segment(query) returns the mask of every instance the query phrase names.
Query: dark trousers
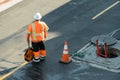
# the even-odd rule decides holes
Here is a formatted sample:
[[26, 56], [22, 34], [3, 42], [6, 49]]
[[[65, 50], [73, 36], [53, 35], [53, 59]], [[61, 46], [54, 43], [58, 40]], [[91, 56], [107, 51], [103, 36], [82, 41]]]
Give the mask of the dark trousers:
[[45, 50], [45, 45], [43, 41], [39, 41], [41, 42], [32, 42], [32, 47], [35, 52], [36, 52], [40, 50]]

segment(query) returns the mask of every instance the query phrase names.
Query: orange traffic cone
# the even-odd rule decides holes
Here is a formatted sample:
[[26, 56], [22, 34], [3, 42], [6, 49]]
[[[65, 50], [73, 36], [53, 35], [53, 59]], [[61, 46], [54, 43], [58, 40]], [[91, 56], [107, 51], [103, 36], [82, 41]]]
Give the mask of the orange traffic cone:
[[61, 60], [59, 61], [62, 63], [70, 63], [71, 61], [70, 55], [68, 53], [68, 44], [66, 40], [64, 43], [64, 48]]

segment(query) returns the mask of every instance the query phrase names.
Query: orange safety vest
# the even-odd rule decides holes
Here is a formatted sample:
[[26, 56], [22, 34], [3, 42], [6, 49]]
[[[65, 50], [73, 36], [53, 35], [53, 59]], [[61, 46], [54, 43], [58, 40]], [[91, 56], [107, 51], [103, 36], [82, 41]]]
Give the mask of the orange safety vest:
[[32, 42], [34, 42], [43, 41], [45, 36], [46, 36], [48, 28], [48, 27], [44, 22], [40, 22], [36, 21], [35, 22], [29, 25], [27, 30], [29, 30], [26, 32], [29, 32], [27, 33], [31, 35]]

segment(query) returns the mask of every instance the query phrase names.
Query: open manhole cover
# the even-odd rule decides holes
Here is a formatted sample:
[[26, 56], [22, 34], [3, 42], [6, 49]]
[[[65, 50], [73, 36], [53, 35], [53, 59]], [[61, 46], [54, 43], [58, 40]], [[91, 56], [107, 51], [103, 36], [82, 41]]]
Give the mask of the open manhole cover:
[[[108, 58], [115, 58], [119, 56], [120, 56], [120, 50], [117, 50], [119, 49], [109, 47], [108, 50]], [[105, 55], [104, 49], [102, 48], [100, 49], [101, 53], [101, 54]], [[103, 56], [101, 55], [101, 57], [105, 57]]]
[[[120, 72], [120, 41], [115, 38], [111, 36], [105, 35], [98, 35], [100, 36], [96, 36], [91, 39], [91, 42], [86, 45], [78, 51], [72, 56], [72, 60], [73, 59], [77, 61], [82, 61], [86, 62], [92, 66], [95, 67], [103, 69], [114, 72]], [[107, 55], [108, 53], [107, 58], [105, 54], [107, 53]], [[102, 54], [104, 55], [101, 56], [101, 54]], [[100, 53], [100, 56], [99, 54]]]

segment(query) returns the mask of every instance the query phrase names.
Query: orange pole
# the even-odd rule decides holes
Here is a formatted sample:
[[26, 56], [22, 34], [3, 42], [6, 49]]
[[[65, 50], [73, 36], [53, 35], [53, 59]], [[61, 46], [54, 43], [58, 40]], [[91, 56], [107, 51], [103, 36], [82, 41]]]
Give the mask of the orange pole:
[[96, 48], [97, 56], [100, 56], [101, 54], [100, 49], [98, 44], [98, 40], [96, 40]]
[[108, 58], [108, 54], [107, 43], [104, 43], [104, 53], [105, 53], [104, 57], [107, 58]]

